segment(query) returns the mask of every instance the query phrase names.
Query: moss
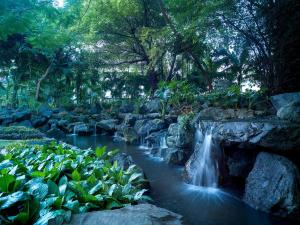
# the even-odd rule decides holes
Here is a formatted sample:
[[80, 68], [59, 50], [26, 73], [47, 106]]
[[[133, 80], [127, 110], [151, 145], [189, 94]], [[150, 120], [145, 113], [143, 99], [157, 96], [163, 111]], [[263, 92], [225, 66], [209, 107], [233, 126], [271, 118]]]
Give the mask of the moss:
[[9, 127], [0, 127], [0, 139], [13, 140], [20, 140], [35, 139], [39, 139], [44, 137], [44, 134], [37, 130], [32, 128], [29, 128], [21, 126], [11, 126]]

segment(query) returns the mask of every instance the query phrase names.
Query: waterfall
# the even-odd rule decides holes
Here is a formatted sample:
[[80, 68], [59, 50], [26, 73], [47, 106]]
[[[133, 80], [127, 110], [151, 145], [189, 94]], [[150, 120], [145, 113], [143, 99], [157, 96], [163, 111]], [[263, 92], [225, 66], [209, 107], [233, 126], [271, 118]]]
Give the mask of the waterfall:
[[[212, 140], [212, 129], [206, 132], [204, 138], [200, 130], [201, 129], [197, 129], [196, 134], [196, 140], [194, 156], [195, 157], [193, 163], [193, 170], [191, 176], [192, 180], [192, 184], [200, 186], [213, 187], [217, 187], [218, 183], [218, 175], [219, 177], [218, 168], [218, 163], [213, 154], [212, 149], [213, 151]], [[203, 142], [201, 144], [201, 140], [202, 138]]]
[[76, 129], [77, 125], [74, 125], [73, 129], [73, 133], [72, 136], [76, 136], [77, 134], [76, 133]]
[[141, 136], [140, 139], [140, 143], [139, 147], [140, 149], [149, 150], [150, 148], [149, 141], [145, 139], [147, 138], [145, 136]]
[[97, 136], [97, 123], [94, 124], [94, 129], [93, 136]]
[[168, 148], [166, 140], [166, 135], [162, 135], [164, 136], [160, 137], [159, 147], [158, 149], [157, 156], [161, 158], [164, 158], [167, 147]]
[[169, 148], [168, 147], [166, 141], [166, 136], [162, 136], [160, 139], [160, 147], [158, 148], [163, 149]]

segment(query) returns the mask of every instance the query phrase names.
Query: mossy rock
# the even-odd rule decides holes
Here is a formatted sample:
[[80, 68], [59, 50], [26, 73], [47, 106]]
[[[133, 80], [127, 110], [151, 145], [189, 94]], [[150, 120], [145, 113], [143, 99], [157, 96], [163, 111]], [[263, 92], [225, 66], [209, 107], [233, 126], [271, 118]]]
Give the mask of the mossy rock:
[[44, 137], [45, 135], [39, 131], [35, 129], [22, 126], [12, 126], [8, 127], [0, 127], [0, 139], [13, 140], [20, 140], [35, 139], [39, 139]]

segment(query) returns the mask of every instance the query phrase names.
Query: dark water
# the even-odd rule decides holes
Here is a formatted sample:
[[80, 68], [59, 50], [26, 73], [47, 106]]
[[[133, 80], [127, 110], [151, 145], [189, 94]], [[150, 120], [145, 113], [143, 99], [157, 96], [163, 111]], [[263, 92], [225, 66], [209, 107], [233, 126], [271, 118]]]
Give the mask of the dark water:
[[182, 168], [174, 166], [168, 165], [158, 158], [152, 157], [136, 146], [121, 144], [123, 143], [114, 143], [110, 137], [102, 136], [82, 137], [68, 136], [65, 141], [81, 148], [86, 148], [107, 145], [109, 150], [117, 148], [131, 155], [136, 164], [142, 168], [151, 186], [151, 196], [154, 200], [156, 205], [180, 214], [184, 217], [184, 223], [187, 225], [292, 225], [293, 223], [269, 215], [252, 209], [237, 198], [219, 189], [208, 188], [204, 188], [186, 184], [181, 180]]

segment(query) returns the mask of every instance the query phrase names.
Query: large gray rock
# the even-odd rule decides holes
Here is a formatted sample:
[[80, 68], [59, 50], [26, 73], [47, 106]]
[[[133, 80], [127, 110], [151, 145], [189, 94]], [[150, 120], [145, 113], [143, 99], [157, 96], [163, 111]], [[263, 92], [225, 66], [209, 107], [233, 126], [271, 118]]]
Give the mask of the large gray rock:
[[39, 108], [38, 113], [39, 115], [47, 118], [48, 119], [52, 116], [53, 112], [50, 108], [50, 107], [46, 105], [43, 105]]
[[94, 131], [93, 130], [88, 124], [80, 124], [76, 125], [76, 134], [78, 134], [80, 136], [87, 136], [93, 134]]
[[264, 114], [264, 112], [245, 109], [224, 109], [216, 107], [209, 107], [204, 109], [199, 112], [198, 117], [203, 120], [203, 119], [216, 120], [220, 121], [221, 120], [240, 119], [251, 119], [257, 116], [260, 116]]
[[20, 122], [16, 122], [10, 125], [14, 126], [22, 126], [32, 128], [32, 124], [30, 120], [25, 120]]
[[110, 119], [106, 120], [102, 120], [96, 124], [97, 128], [109, 133], [114, 133], [116, 130], [118, 124], [118, 120], [114, 119]]
[[118, 126], [118, 131], [115, 132], [114, 137], [114, 141], [117, 142], [123, 142], [131, 144], [139, 142], [138, 141], [139, 137], [134, 128], [124, 125], [120, 126]]
[[17, 111], [14, 113], [13, 114], [13, 120], [16, 122], [20, 122], [25, 120], [29, 120], [31, 117], [31, 112], [28, 110], [25, 110], [21, 111]]
[[300, 101], [300, 92], [296, 92], [294, 93], [287, 93], [276, 95], [271, 97], [271, 101], [274, 107], [278, 110], [283, 107], [295, 101]]
[[154, 132], [148, 135], [145, 139], [145, 141], [149, 143], [149, 145], [155, 148], [164, 147], [161, 145], [163, 145], [166, 139], [167, 130], [166, 132], [166, 130], [162, 130], [160, 131]]
[[33, 126], [33, 127], [38, 128], [36, 127], [40, 127], [47, 123], [48, 119], [46, 117], [39, 115], [33, 115], [31, 118], [31, 122]]
[[193, 131], [189, 129], [186, 129], [182, 124], [178, 123], [173, 123], [169, 126], [167, 136], [167, 145], [172, 148], [187, 148], [191, 146], [193, 141]]
[[300, 124], [300, 99], [286, 105], [282, 107], [277, 111], [277, 115], [280, 119], [289, 120], [293, 122], [299, 122]]
[[47, 138], [48, 137], [54, 138], [58, 140], [63, 139], [66, 135], [65, 133], [56, 127], [52, 127], [50, 130], [46, 131]]
[[251, 206], [256, 209], [282, 216], [299, 217], [300, 195], [300, 180], [299, 171], [293, 163], [286, 158], [275, 154], [261, 152], [257, 157], [255, 164], [247, 179], [244, 197], [244, 201]]
[[140, 120], [136, 121], [135, 125], [134, 126], [135, 131], [136, 131], [139, 136], [144, 136], [148, 135], [152, 132], [158, 131], [164, 129], [166, 126], [166, 122], [165, 124], [164, 120], [158, 119], [148, 120], [144, 119], [146, 120]]
[[233, 151], [230, 148], [231, 152], [228, 153], [227, 158], [227, 162], [226, 162], [228, 170], [228, 174], [230, 177], [239, 178], [244, 180], [246, 178], [253, 167], [257, 153], [252, 151], [250, 151], [243, 149], [238, 149]]
[[135, 108], [133, 103], [123, 102], [119, 109], [120, 112], [123, 113], [131, 113], [133, 112]]
[[140, 110], [139, 110], [141, 114], [152, 113], [157, 113], [161, 112], [161, 103], [160, 99], [156, 98], [152, 100], [151, 100], [148, 102], [144, 104], [140, 107]]
[[127, 170], [130, 166], [134, 164], [134, 162], [131, 156], [130, 156], [125, 153], [120, 152], [109, 159], [112, 164], [115, 160], [116, 161], [118, 162], [118, 166], [124, 170]]
[[2, 115], [0, 118], [0, 122], [1, 122], [3, 126], [7, 126], [14, 122], [13, 116], [11, 115]]
[[292, 152], [297, 151], [300, 147], [300, 124], [288, 123], [284, 121], [277, 120], [237, 121], [202, 121], [200, 120], [193, 125], [197, 126], [200, 130], [200, 132], [204, 134], [207, 130], [213, 129], [213, 137], [221, 143], [221, 145], [226, 147], [231, 146], [247, 149], [251, 149], [260, 148], [267, 149], [274, 152]]
[[131, 225], [182, 225], [182, 216], [179, 215], [162, 208], [159, 208], [153, 205], [147, 204], [140, 204], [133, 206], [128, 206], [120, 209], [112, 210], [107, 210], [95, 212], [91, 212], [82, 214], [74, 215], [69, 225]]

